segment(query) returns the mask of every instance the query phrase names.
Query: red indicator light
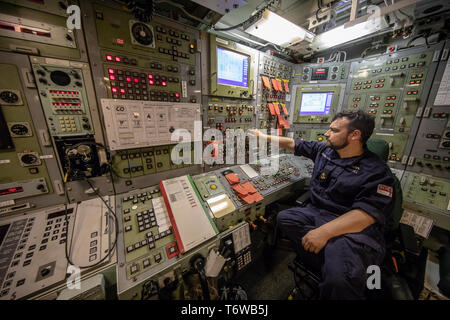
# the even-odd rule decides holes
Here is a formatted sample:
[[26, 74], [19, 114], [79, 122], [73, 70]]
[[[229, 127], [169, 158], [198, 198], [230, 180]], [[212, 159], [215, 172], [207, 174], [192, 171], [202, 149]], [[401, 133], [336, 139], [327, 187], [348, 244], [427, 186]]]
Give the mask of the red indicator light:
[[23, 192], [23, 188], [21, 187], [14, 187], [16, 188], [11, 188], [0, 190], [0, 195], [4, 195], [16, 193], [21, 192]]
[[109, 61], [112, 61], [113, 59], [111, 55], [106, 55], [106, 59]]
[[138, 78], [134, 78], [134, 82], [137, 83], [139, 82], [139, 79]]
[[149, 74], [148, 77], [149, 79], [153, 79], [153, 75], [151, 74]]
[[119, 38], [117, 38], [116, 41], [117, 43], [123, 45], [124, 44], [124, 40]]
[[167, 84], [164, 80], [162, 83], [162, 86], [166, 86]]
[[114, 69], [109, 68], [108, 71], [111, 75], [112, 74], [114, 73]]
[[112, 92], [115, 93], [117, 92], [117, 88], [112, 88]]
[[176, 98], [179, 98], [180, 96], [180, 94], [179, 93], [175, 93]]
[[153, 80], [149, 80], [149, 84], [152, 85], [154, 84], [154, 81]]
[[126, 77], [126, 81], [129, 82], [131, 82], [131, 78], [130, 77]]
[[111, 80], [115, 80], [115, 76], [114, 75], [110, 75], [109, 78]]
[[314, 73], [318, 74], [324, 74], [325, 72], [325, 70], [319, 70]]
[[125, 93], [125, 89], [123, 88], [121, 88], [120, 91], [121, 93]]
[[115, 58], [116, 63], [117, 62], [121, 62], [121, 58], [117, 56]]

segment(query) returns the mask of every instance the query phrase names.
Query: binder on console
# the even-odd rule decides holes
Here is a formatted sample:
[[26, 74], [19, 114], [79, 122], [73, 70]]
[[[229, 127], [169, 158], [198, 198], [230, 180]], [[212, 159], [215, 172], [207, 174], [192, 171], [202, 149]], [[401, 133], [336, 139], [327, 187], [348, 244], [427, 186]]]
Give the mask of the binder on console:
[[160, 181], [160, 185], [163, 196], [168, 212], [180, 252], [184, 253], [197, 246], [219, 233], [209, 214], [203, 206], [199, 196], [195, 188], [189, 175], [179, 177]]

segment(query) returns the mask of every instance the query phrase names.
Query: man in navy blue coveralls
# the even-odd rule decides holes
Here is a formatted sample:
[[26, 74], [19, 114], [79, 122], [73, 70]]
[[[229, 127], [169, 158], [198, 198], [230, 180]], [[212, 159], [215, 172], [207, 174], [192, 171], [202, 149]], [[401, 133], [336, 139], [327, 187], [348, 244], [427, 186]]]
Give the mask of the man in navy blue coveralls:
[[[363, 299], [366, 289], [367, 267], [371, 265], [380, 265], [384, 259], [385, 249], [384, 235], [391, 217], [394, 179], [388, 166], [375, 154], [367, 149], [366, 142], [374, 130], [374, 118], [361, 110], [357, 111], [346, 111], [336, 114], [325, 136], [328, 143], [310, 142], [283, 137], [267, 136], [268, 141], [278, 139], [281, 148], [293, 150], [295, 155], [308, 157], [314, 161], [314, 168], [310, 184], [311, 204], [306, 207], [295, 207], [280, 212], [276, 218], [282, 234], [294, 242], [300, 259], [310, 267], [321, 273], [320, 299]], [[254, 133], [259, 136], [264, 135], [255, 129]]]

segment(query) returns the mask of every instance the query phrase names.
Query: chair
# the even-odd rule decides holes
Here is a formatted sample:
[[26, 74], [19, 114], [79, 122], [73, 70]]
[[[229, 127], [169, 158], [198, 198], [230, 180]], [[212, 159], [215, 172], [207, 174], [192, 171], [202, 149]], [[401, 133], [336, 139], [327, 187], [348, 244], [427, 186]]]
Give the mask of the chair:
[[[374, 299], [387, 297], [392, 299], [407, 300], [413, 300], [413, 295], [409, 287], [406, 282], [404, 277], [399, 277], [399, 257], [404, 257], [405, 250], [408, 255], [419, 256], [423, 259], [423, 255], [418, 248], [413, 229], [409, 225], [400, 224], [400, 220], [403, 212], [402, 205], [402, 191], [400, 182], [394, 174], [394, 205], [392, 213], [392, 218], [388, 226], [388, 233], [386, 237], [387, 246], [385, 260], [381, 268], [381, 276], [382, 290], [368, 290], [368, 297]], [[288, 266], [290, 270], [294, 273], [295, 284], [294, 293], [304, 299], [314, 299], [319, 297], [319, 290], [318, 285], [321, 281], [321, 275], [314, 272], [301, 261], [297, 257]], [[377, 154], [383, 161], [387, 162], [389, 151], [389, 147], [386, 141], [379, 139], [369, 139], [367, 142], [368, 149]], [[296, 204], [300, 206], [306, 206], [309, 202], [309, 191], [296, 199]]]

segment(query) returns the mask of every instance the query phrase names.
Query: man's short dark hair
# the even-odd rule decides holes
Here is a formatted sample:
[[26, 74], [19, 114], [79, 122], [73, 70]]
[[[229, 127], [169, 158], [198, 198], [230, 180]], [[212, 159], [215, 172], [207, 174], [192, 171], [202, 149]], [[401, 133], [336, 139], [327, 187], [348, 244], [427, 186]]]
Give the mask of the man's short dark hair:
[[345, 110], [338, 113], [333, 117], [332, 121], [336, 120], [336, 119], [345, 117], [349, 120], [348, 129], [349, 132], [356, 130], [361, 130], [361, 142], [364, 146], [367, 141], [372, 134], [375, 126], [375, 119], [373, 116], [362, 110]]

